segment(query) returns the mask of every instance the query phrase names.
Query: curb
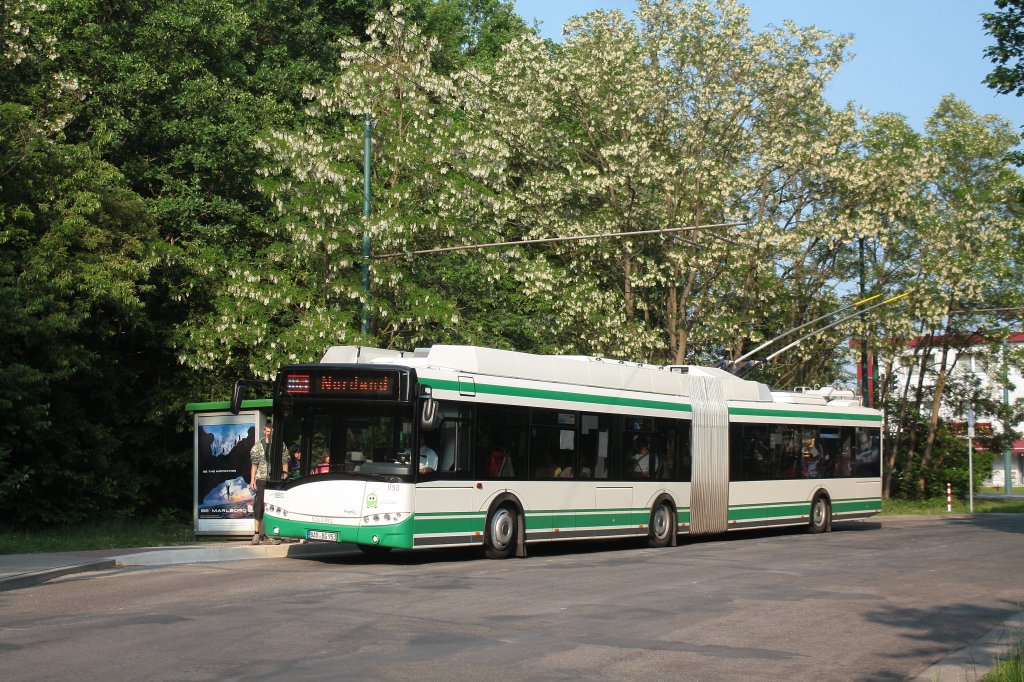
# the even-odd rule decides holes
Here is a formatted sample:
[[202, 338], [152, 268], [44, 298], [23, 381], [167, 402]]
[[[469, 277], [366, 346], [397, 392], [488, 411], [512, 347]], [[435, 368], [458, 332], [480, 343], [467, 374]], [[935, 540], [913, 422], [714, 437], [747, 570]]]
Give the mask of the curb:
[[997, 659], [1004, 658], [1014, 650], [1024, 637], [1024, 613], [1019, 613], [992, 629], [979, 639], [947, 656], [928, 668], [920, 674], [910, 679], [914, 682], [973, 682], [979, 680], [995, 666]]
[[100, 559], [83, 558], [77, 561], [63, 560], [62, 565], [17, 573], [0, 578], [0, 592], [34, 586], [65, 576], [80, 573], [129, 567], [153, 567], [186, 564], [281, 558], [310, 559], [356, 553], [355, 547], [332, 544], [283, 543], [279, 545], [188, 546], [175, 548], [150, 548], [145, 551], [128, 553]]
[[119, 566], [154, 566], [274, 558], [311, 558], [353, 553], [354, 547], [341, 547], [331, 544], [284, 543], [277, 545], [232, 546], [224, 547], [186, 547], [121, 555], [114, 558]]
[[116, 559], [104, 559], [69, 565], [56, 568], [39, 570], [20, 574], [0, 579], [0, 592], [29, 587], [41, 584], [56, 578], [78, 573], [111, 569], [116, 567]]

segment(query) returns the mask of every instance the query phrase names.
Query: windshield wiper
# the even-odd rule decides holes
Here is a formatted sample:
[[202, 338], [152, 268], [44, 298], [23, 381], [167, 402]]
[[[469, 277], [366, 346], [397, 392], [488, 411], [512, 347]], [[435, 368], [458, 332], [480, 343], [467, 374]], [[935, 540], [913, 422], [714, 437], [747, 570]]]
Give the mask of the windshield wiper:
[[350, 475], [354, 477], [364, 477], [379, 481], [393, 483], [397, 483], [402, 481], [401, 477], [393, 475], [389, 475], [367, 472], [352, 472]]

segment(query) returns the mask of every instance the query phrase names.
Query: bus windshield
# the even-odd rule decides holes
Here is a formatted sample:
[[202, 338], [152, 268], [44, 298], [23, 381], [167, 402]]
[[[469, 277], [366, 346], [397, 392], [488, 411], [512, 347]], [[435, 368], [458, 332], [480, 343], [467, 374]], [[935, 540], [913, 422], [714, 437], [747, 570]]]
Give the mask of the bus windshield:
[[283, 444], [288, 456], [279, 477], [284, 481], [329, 474], [344, 474], [359, 477], [411, 480], [413, 471], [411, 436], [413, 431], [410, 407], [334, 405], [320, 404], [306, 406], [296, 405], [287, 417], [278, 415], [278, 423], [283, 425]]

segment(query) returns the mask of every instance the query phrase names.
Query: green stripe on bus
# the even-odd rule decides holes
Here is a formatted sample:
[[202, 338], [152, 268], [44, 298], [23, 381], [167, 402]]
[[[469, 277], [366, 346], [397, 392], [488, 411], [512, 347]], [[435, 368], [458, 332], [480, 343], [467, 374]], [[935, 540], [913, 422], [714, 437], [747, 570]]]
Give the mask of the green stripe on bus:
[[882, 507], [881, 498], [869, 498], [861, 500], [841, 500], [833, 501], [832, 508], [834, 513], [842, 513], [858, 511], [880, 511]]
[[[539, 510], [526, 512], [526, 527], [532, 531], [561, 528], [632, 527], [648, 524], [650, 516], [650, 510], [646, 508], [636, 509], [594, 509]], [[467, 533], [483, 532], [485, 515], [481, 514], [432, 514], [430, 515], [416, 515], [415, 520], [415, 535]], [[689, 509], [679, 511], [680, 521], [689, 522]]]
[[644, 509], [625, 514], [620, 512], [612, 514], [601, 512], [577, 512], [575, 519], [576, 528], [587, 528], [611, 526], [628, 526], [647, 525], [650, 519], [650, 510]]
[[730, 415], [743, 416], [756, 416], [802, 418], [867, 421], [882, 421], [881, 415], [846, 413], [840, 413], [800, 410], [787, 410], [756, 408], [730, 407], [728, 411]]
[[[686, 412], [692, 412], [691, 404], [681, 403], [579, 393], [573, 392], [526, 388], [475, 383], [475, 393], [485, 394], [576, 402], [627, 407], [636, 407]], [[419, 382], [434, 389], [442, 390], [459, 391], [461, 386], [458, 381], [445, 380], [430, 378], [421, 378]]]
[[[185, 406], [186, 411], [196, 412], [201, 411], [221, 411], [230, 409], [230, 401], [219, 401], [217, 402], [203, 402], [187, 403]], [[273, 406], [273, 399], [254, 399], [252, 400], [243, 400], [240, 407], [244, 409], [260, 408]]]
[[[793, 502], [789, 503], [767, 503], [740, 505], [730, 505], [728, 516], [728, 520], [743, 521], [809, 515], [810, 509], [810, 502]], [[879, 511], [881, 507], [881, 498], [855, 498], [832, 500], [832, 508], [834, 513], [845, 513], [857, 511]]]
[[415, 515], [414, 520], [415, 535], [448, 533], [446, 534], [483, 532], [485, 515], [481, 513], [472, 514], [458, 515], [454, 514], [445, 516], [454, 518], [439, 518], [435, 516]]
[[729, 521], [744, 521], [757, 519], [799, 516], [808, 514], [810, 509], [810, 502], [800, 502], [798, 503], [783, 503], [772, 506], [766, 505], [760, 505], [752, 507], [730, 507], [727, 517]]
[[540, 512], [527, 512], [526, 516], [527, 522], [526, 526], [528, 530], [539, 530], [570, 527], [582, 528], [605, 527], [634, 527], [638, 525], [645, 525], [649, 522], [650, 514], [648, 509], [626, 511], [588, 510], [579, 510], [568, 513]]

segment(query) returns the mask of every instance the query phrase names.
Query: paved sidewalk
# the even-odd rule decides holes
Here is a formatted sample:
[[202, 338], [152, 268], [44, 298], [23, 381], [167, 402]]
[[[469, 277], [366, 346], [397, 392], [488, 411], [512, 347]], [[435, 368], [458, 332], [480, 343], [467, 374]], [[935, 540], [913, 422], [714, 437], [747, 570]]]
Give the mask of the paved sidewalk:
[[42, 554], [0, 555], [0, 591], [29, 587], [70, 574], [132, 566], [161, 566], [165, 565], [273, 558], [296, 558], [337, 555], [355, 551], [353, 546], [322, 543], [292, 543], [253, 545], [249, 541], [225, 542], [165, 547], [95, 550]]

